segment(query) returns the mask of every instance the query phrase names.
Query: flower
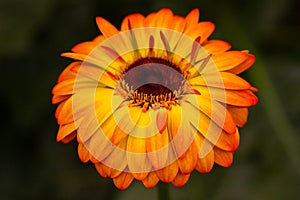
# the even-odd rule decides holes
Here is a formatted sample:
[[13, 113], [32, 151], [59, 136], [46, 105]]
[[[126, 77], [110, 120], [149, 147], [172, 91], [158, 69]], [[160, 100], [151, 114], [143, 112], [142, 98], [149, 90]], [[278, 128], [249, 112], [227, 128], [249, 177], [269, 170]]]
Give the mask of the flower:
[[91, 41], [81, 43], [72, 48], [72, 52], [61, 54], [77, 61], [71, 63], [61, 74], [53, 90], [52, 104], [59, 104], [55, 114], [59, 126], [57, 141], [67, 143], [76, 138], [78, 142], [78, 155], [82, 162], [93, 162], [100, 176], [112, 178], [116, 188], [126, 189], [134, 179], [141, 181], [148, 188], [154, 187], [160, 180], [181, 187], [187, 182], [193, 169], [203, 173], [209, 173], [215, 163], [228, 168], [233, 162], [233, 154], [239, 146], [239, 133], [237, 127], [241, 127], [247, 122], [248, 109], [259, 101], [253, 93], [258, 90], [238, 75], [252, 66], [256, 57], [247, 51], [230, 50], [230, 44], [221, 40], [207, 40], [215, 28], [212, 22], [199, 22], [199, 10], [194, 8], [186, 17], [174, 15], [170, 9], [162, 9], [146, 16], [139, 14], [129, 15], [123, 20], [120, 31], [107, 21], [100, 17], [95, 19], [102, 34]]

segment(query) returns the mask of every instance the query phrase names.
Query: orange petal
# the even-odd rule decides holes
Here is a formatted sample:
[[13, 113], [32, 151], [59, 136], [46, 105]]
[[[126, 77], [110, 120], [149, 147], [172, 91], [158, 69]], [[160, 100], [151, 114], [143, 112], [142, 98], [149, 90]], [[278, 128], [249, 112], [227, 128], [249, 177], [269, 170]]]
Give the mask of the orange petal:
[[120, 175], [113, 179], [113, 181], [115, 185], [118, 189], [123, 190], [129, 187], [129, 186], [132, 182], [134, 177], [133, 177], [131, 173], [124, 172], [123, 171]]
[[72, 101], [73, 103], [72, 98], [70, 98], [60, 104], [57, 109], [56, 113], [58, 124], [68, 124], [74, 121], [73, 116], [72, 105], [73, 107]]
[[157, 111], [156, 120], [156, 124], [159, 131], [161, 133], [166, 129], [168, 120], [168, 116], [166, 110], [163, 108], [162, 108]]
[[235, 134], [229, 134], [223, 131], [222, 132], [219, 137], [217, 143], [215, 145], [219, 148], [226, 151], [234, 151], [238, 148], [240, 140], [238, 129], [237, 130]]
[[231, 73], [225, 72], [221, 72], [217, 73], [206, 73], [195, 77], [190, 79], [189, 82], [192, 86], [195, 85], [199, 85], [211, 87], [215, 87], [223, 89], [242, 90], [250, 89], [252, 87], [248, 82], [236, 75]]
[[97, 23], [99, 29], [106, 38], [108, 38], [114, 35], [119, 33], [119, 31], [109, 22], [105, 19], [101, 17], [97, 17], [96, 19], [96, 23]]
[[174, 162], [168, 166], [156, 171], [156, 174], [159, 179], [164, 182], [172, 182], [176, 176], [178, 172], [178, 165], [176, 160], [175, 162]]
[[187, 22], [187, 23], [194, 24], [198, 23], [199, 19], [199, 14], [200, 16], [199, 9], [196, 8], [194, 9], [188, 13], [185, 19]]
[[254, 55], [250, 54], [248, 54], [248, 58], [243, 62], [237, 66], [229, 70], [229, 72], [236, 74], [237, 74], [241, 73], [249, 68], [253, 65], [256, 60], [256, 57]]
[[228, 151], [224, 151], [216, 147], [214, 147], [214, 152], [215, 162], [219, 165], [224, 167], [228, 167], [232, 165], [233, 159], [233, 152]]
[[196, 165], [197, 161], [198, 153], [197, 148], [195, 143], [193, 142], [185, 154], [186, 155], [182, 158], [181, 156], [178, 160], [178, 165], [180, 169], [180, 171], [184, 174], [190, 174], [194, 169]]
[[70, 98], [71, 95], [54, 95], [52, 98], [52, 104], [56, 104], [60, 102], [64, 101], [69, 98]]
[[[186, 101], [190, 103], [196, 108], [200, 111], [200, 119], [199, 123], [201, 124], [205, 122], [210, 123], [210, 119], [218, 125], [219, 127], [223, 129], [227, 132], [231, 134], [234, 134], [236, 130], [236, 127], [231, 115], [230, 114], [227, 110], [225, 106], [218, 102], [212, 99], [207, 98], [202, 95], [186, 95]], [[207, 117], [211, 118], [209, 119], [205, 119], [207, 118], [202, 114], [204, 113]], [[195, 103], [194, 98], [196, 98], [196, 102]], [[201, 90], [200, 93], [202, 94]]]
[[201, 22], [197, 24], [192, 26], [188, 27], [187, 28], [184, 32], [186, 35], [190, 36], [193, 40], [199, 37], [199, 35], [201, 39], [200, 44], [201, 44], [205, 41], [206, 41], [208, 37], [212, 34], [215, 28], [215, 25], [211, 22]]
[[[131, 29], [129, 28], [133, 29], [137, 28], [141, 28], [145, 27], [145, 17], [142, 15], [138, 13], [134, 14], [133, 14], [126, 16], [128, 17], [125, 17], [121, 25], [121, 30], [124, 31]], [[130, 26], [129, 24], [128, 22], [130, 22]]]
[[154, 19], [153, 26], [163, 28], [168, 28], [172, 27], [173, 23], [173, 13], [170, 9], [164, 8], [160, 10], [159, 10], [156, 15]]
[[195, 168], [198, 172], [203, 173], [208, 173], [212, 170], [214, 163], [214, 150], [211, 150], [205, 157], [201, 158], [199, 157], [197, 161], [196, 168]]
[[147, 155], [154, 169], [160, 169], [164, 167], [168, 159], [168, 157], [175, 156], [173, 155], [173, 151], [169, 153], [169, 149], [165, 147], [169, 142], [169, 137], [167, 129], [166, 129], [162, 132], [164, 133], [158, 133], [155, 135], [151, 137], [146, 139], [146, 145]]
[[99, 162], [100, 163], [96, 163], [95, 166], [96, 169], [101, 176], [105, 178], [107, 177], [111, 178], [115, 178], [121, 174], [122, 172], [115, 169], [113, 169], [109, 167], [104, 164]]
[[190, 175], [191, 174], [184, 174], [179, 171], [177, 175], [173, 181], [172, 180], [172, 184], [176, 187], [181, 187], [185, 185], [189, 179]]
[[72, 48], [72, 51], [75, 53], [86, 54], [86, 55], [90, 54], [97, 45], [97, 43], [89, 41], [87, 42], [83, 42], [78, 44]]
[[146, 188], [152, 188], [159, 182], [159, 178], [157, 176], [155, 172], [150, 172], [146, 178], [142, 180], [142, 182]]
[[204, 49], [205, 49], [208, 54], [212, 54], [213, 55], [219, 53], [224, 52], [230, 49], [231, 47], [231, 45], [227, 42], [220, 40], [209, 40], [205, 42], [202, 45]]
[[248, 59], [249, 55], [247, 53], [240, 51], [230, 51], [226, 52], [213, 55], [211, 57], [215, 64], [221, 72], [222, 71], [227, 71], [232, 69], [239, 65]]
[[209, 88], [201, 86], [193, 86], [193, 88], [200, 92], [201, 96], [205, 97], [206, 98], [213, 98], [218, 101], [221, 102], [231, 105], [243, 107], [249, 107], [254, 105], [258, 102], [258, 98], [249, 90], [226, 90], [218, 88], [212, 88], [214, 87]]
[[56, 137], [57, 142], [61, 141], [61, 140], [69, 135], [74, 131], [76, 130], [76, 128], [74, 124], [75, 123], [70, 123], [68, 124], [60, 125], [59, 132], [58, 130], [57, 139]]
[[147, 177], [149, 171], [151, 171], [152, 166], [147, 156], [146, 151], [146, 143], [144, 138], [137, 138], [130, 136], [129, 135], [127, 142], [127, 157], [128, 167], [131, 172], [132, 172], [134, 177], [138, 180], [142, 180]]
[[75, 130], [74, 132], [73, 132], [65, 137], [61, 140], [63, 143], [68, 143], [74, 139], [76, 137], [77, 133]]
[[73, 62], [67, 66], [59, 76], [58, 81], [59, 82], [70, 79], [75, 79], [76, 77], [76, 73], [74, 73], [71, 69], [76, 66], [80, 66], [82, 63], [83, 62]]
[[181, 16], [174, 16], [173, 21], [173, 26], [171, 27], [172, 29], [181, 33], [185, 29], [186, 23], [185, 18], [184, 18]]
[[88, 161], [90, 157], [88, 150], [85, 148], [84, 144], [80, 143], [78, 145], [78, 154], [81, 161], [85, 163], [88, 162]]
[[247, 121], [248, 115], [248, 108], [237, 107], [228, 105], [227, 108], [231, 115], [236, 125], [240, 127], [243, 127]]
[[115, 127], [115, 128], [112, 138], [112, 143], [115, 145], [119, 144], [120, 142], [128, 136], [128, 134], [123, 131], [122, 132], [122, 128], [121, 130], [118, 125]]
[[65, 80], [60, 82], [56, 85], [54, 87], [52, 91], [52, 94], [57, 95], [69, 95], [73, 94], [74, 85], [75, 79], [67, 79], [69, 80]]

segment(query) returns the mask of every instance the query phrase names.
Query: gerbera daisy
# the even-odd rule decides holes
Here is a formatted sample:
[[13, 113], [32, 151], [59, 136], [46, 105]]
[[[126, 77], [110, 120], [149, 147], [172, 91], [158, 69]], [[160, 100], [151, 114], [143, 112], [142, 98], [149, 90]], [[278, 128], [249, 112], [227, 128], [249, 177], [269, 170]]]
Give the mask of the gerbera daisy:
[[215, 163], [224, 167], [231, 166], [233, 159], [233, 155], [239, 144], [239, 135], [237, 127], [242, 127], [247, 121], [248, 107], [255, 105], [258, 101], [253, 92], [258, 90], [237, 75], [246, 70], [255, 62], [255, 57], [246, 51], [230, 50], [230, 44], [220, 40], [207, 40], [215, 28], [212, 22], [199, 22], [199, 9], [192, 10], [186, 17], [176, 16], [167, 8], [148, 15], [134, 14], [128, 16], [123, 20], [120, 31], [107, 21], [100, 17], [95, 19], [102, 34], [91, 41], [81, 43], [75, 46], [70, 53], [62, 53], [63, 56], [75, 59], [61, 74], [53, 91], [52, 103], [58, 105], [55, 115], [60, 126], [56, 140], [67, 143], [76, 138], [78, 142], [78, 153], [82, 162], [92, 161], [101, 176], [111, 178], [118, 189], [126, 189], [134, 179], [141, 181], [148, 188], [154, 187], [159, 181], [170, 182], [177, 187], [183, 186], [188, 180], [191, 173], [195, 169], [201, 173], [209, 173]]

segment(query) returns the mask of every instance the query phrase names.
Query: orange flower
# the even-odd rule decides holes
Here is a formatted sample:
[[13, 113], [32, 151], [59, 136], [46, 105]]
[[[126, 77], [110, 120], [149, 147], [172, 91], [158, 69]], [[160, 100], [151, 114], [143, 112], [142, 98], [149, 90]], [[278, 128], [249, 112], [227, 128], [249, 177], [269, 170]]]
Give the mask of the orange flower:
[[91, 41], [81, 43], [75, 46], [70, 53], [65, 53], [61, 55], [78, 60], [69, 65], [61, 74], [53, 91], [52, 103], [58, 105], [55, 115], [60, 126], [56, 140], [66, 143], [77, 137], [79, 156], [82, 162], [92, 161], [101, 176], [111, 178], [118, 189], [126, 189], [134, 179], [139, 180], [148, 188], [154, 187], [160, 180], [181, 187], [188, 181], [191, 172], [195, 169], [201, 173], [209, 173], [215, 163], [224, 167], [231, 166], [233, 159], [233, 154], [239, 145], [239, 135], [237, 127], [242, 127], [247, 121], [248, 107], [255, 105], [259, 99], [252, 93], [258, 90], [237, 75], [246, 70], [255, 62], [255, 57], [246, 51], [228, 50], [232, 47], [226, 42], [219, 40], [207, 40], [215, 28], [212, 22], [199, 22], [199, 9], [192, 10], [186, 17], [176, 16], [167, 8], [145, 16], [138, 14], [129, 15], [123, 20], [120, 31], [107, 21], [99, 16], [96, 20], [102, 34]]

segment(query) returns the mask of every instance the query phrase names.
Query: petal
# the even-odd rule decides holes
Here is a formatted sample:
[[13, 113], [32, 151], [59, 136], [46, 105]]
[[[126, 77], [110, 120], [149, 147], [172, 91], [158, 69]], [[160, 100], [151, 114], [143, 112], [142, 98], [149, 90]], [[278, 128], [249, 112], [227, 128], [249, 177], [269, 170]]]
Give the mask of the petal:
[[133, 177], [131, 173], [124, 172], [123, 171], [120, 175], [113, 179], [113, 181], [115, 185], [118, 189], [123, 190], [129, 187], [129, 186], [132, 182], [134, 177]]
[[222, 71], [227, 71], [232, 69], [239, 65], [248, 59], [249, 55], [247, 53], [240, 51], [230, 51], [222, 53], [213, 55], [211, 57], [215, 64], [221, 72]]
[[168, 122], [168, 127], [169, 135], [172, 141], [172, 143], [175, 153], [178, 157], [184, 156], [185, 153], [188, 149], [192, 142], [193, 138], [193, 134], [189, 121], [189, 117], [190, 113], [181, 106], [177, 106], [173, 105], [171, 110], [169, 111], [168, 115], [170, 119]]
[[152, 188], [159, 182], [159, 178], [157, 176], [155, 172], [150, 172], [146, 178], [142, 180], [142, 182], [146, 188]]
[[252, 66], [256, 60], [256, 57], [254, 55], [250, 54], [248, 54], [248, 58], [243, 62], [237, 66], [229, 70], [229, 72], [236, 74], [242, 73], [243, 72]]
[[74, 132], [73, 132], [65, 137], [61, 140], [63, 143], [68, 143], [74, 139], [76, 137], [77, 133], [75, 130]]
[[96, 47], [98, 44], [94, 42], [89, 41], [87, 42], [83, 42], [78, 44], [72, 48], [72, 51], [75, 53], [85, 54], [87, 55], [91, 53]]
[[159, 179], [164, 182], [168, 183], [173, 181], [176, 176], [178, 172], [178, 166], [177, 162], [173, 162], [173, 163], [162, 169], [156, 171], [156, 174]]
[[66, 99], [70, 98], [71, 95], [54, 95], [52, 98], [52, 104], [56, 104], [66, 100]]
[[72, 105], [73, 107], [72, 99], [74, 98], [70, 98], [68, 99], [62, 103], [61, 103], [57, 109], [56, 113], [58, 124], [68, 124], [74, 121], [73, 116], [73, 112]]
[[195, 85], [200, 85], [204, 86], [222, 88], [226, 89], [239, 90], [243, 90], [250, 89], [252, 86], [246, 81], [238, 76], [235, 75], [231, 73], [225, 72], [221, 72], [217, 73], [206, 73], [195, 77], [190, 79], [189, 82], [192, 86]]
[[169, 149], [167, 145], [169, 142], [169, 135], [167, 129], [166, 129], [162, 132], [164, 133], [158, 133], [155, 135], [151, 137], [146, 139], [146, 147], [147, 155], [154, 169], [160, 169], [164, 167], [165, 166], [168, 159], [168, 158], [172, 158], [172, 156], [174, 157], [173, 151], [169, 152]]
[[101, 17], [97, 17], [96, 19], [96, 23], [97, 23], [99, 29], [106, 38], [108, 38], [114, 35], [119, 33], [119, 32], [116, 28], [115, 26], [114, 26], [109, 22], [105, 19]]
[[224, 151], [216, 147], [214, 147], [214, 152], [215, 162], [219, 165], [224, 167], [228, 167], [232, 165], [233, 159], [233, 152], [228, 151]]
[[[130, 30], [130, 28], [133, 29], [137, 28], [141, 28], [145, 27], [145, 18], [142, 14], [136, 13], [137, 14], [133, 14], [126, 16], [128, 17], [125, 17], [121, 25], [121, 30], [123, 31]], [[129, 24], [128, 22], [130, 22], [130, 26]]]
[[71, 70], [72, 68], [76, 66], [79, 66], [83, 63], [81, 62], [73, 62], [67, 66], [59, 76], [58, 81], [59, 82], [70, 79], [75, 79], [76, 77], [76, 73]]
[[194, 142], [193, 142], [185, 154], [186, 155], [182, 158], [181, 156], [178, 160], [178, 165], [182, 174], [190, 174], [194, 169], [196, 165], [197, 161], [198, 153], [197, 148]]
[[62, 140], [76, 130], [76, 128], [74, 124], [75, 123], [70, 123], [68, 124], [60, 125], [56, 140], [58, 142]]
[[200, 16], [199, 10], [200, 9], [196, 8], [194, 9], [188, 13], [188, 14], [185, 19], [187, 22], [187, 23], [194, 24], [198, 23], [199, 19], [199, 14]]
[[215, 54], [224, 52], [230, 49], [231, 47], [231, 45], [227, 42], [220, 40], [209, 40], [205, 42], [202, 45], [205, 50], [206, 50], [207, 54], [211, 54], [213, 55]]
[[254, 105], [258, 102], [258, 98], [249, 90], [227, 90], [216, 88], [209, 88], [201, 86], [193, 86], [193, 88], [200, 92], [201, 96], [205, 97], [206, 98], [212, 98], [220, 102], [225, 103], [231, 105], [243, 107], [249, 107]]
[[200, 39], [200, 44], [201, 44], [205, 41], [206, 41], [208, 37], [212, 34], [215, 28], [215, 25], [211, 22], [201, 22], [197, 24], [186, 28], [187, 29], [183, 32], [187, 35], [193, 39], [193, 40], [199, 37], [200, 35], [201, 41]]
[[[233, 134], [235, 133], [236, 129], [236, 127], [231, 115], [230, 114], [227, 110], [225, 106], [216, 101], [212, 99], [209, 99], [202, 95], [186, 95], [184, 97], [186, 102], [190, 103], [196, 108], [200, 111], [200, 119], [199, 123], [204, 123], [203, 121], [205, 121], [209, 122], [210, 119], [218, 125], [219, 127], [223, 129], [227, 132]], [[204, 113], [207, 117], [211, 118], [209, 119], [205, 119], [207, 118], [202, 114]], [[202, 94], [201, 91], [199, 92]], [[201, 119], [203, 119], [203, 120], [202, 122]]]
[[161, 133], [166, 129], [168, 120], [168, 116], [166, 110], [164, 108], [160, 108], [157, 112], [156, 117], [156, 124], [159, 131]]
[[190, 175], [191, 174], [184, 174], [179, 171], [177, 175], [173, 181], [172, 180], [172, 184], [176, 187], [181, 187], [185, 185], [189, 179]]
[[81, 161], [85, 163], [89, 161], [90, 156], [88, 151], [85, 147], [84, 144], [80, 143], [78, 145], [78, 155]]
[[164, 8], [160, 10], [159, 10], [156, 15], [154, 19], [154, 21], [153, 26], [163, 28], [170, 28], [173, 24], [173, 13], [170, 9]]
[[[128, 167], [131, 172], [132, 172], [134, 177], [139, 180], [142, 180], [147, 177], [149, 171], [151, 171], [152, 166], [148, 158], [147, 159], [146, 148], [146, 143], [144, 138], [137, 138], [130, 136], [129, 135], [127, 142], [127, 155]], [[141, 173], [144, 172], [146, 173]]]
[[174, 30], [179, 32], [180, 33], [184, 31], [182, 30], [184, 30], [186, 26], [186, 22], [185, 18], [184, 18], [181, 16], [174, 16], [173, 21], [173, 26], [169, 28], [172, 28]]
[[54, 87], [52, 91], [52, 94], [57, 95], [69, 95], [73, 94], [74, 85], [75, 79], [67, 79], [69, 80], [65, 80], [60, 82], [56, 85]]
[[231, 115], [236, 125], [240, 127], [243, 127], [247, 121], [248, 115], [248, 108], [237, 107], [228, 105], [227, 108]]
[[111, 178], [115, 178], [121, 174], [122, 172], [120, 171], [109, 167], [104, 164], [99, 162], [95, 164], [95, 167], [97, 171], [101, 176], [105, 178], [107, 177]]
[[[197, 163], [195, 168], [198, 172], [203, 173], [208, 173], [212, 170], [214, 163], [214, 150], [212, 149], [202, 158], [198, 157]], [[201, 142], [200, 145], [202, 145], [202, 141], [199, 138], [198, 141]]]

